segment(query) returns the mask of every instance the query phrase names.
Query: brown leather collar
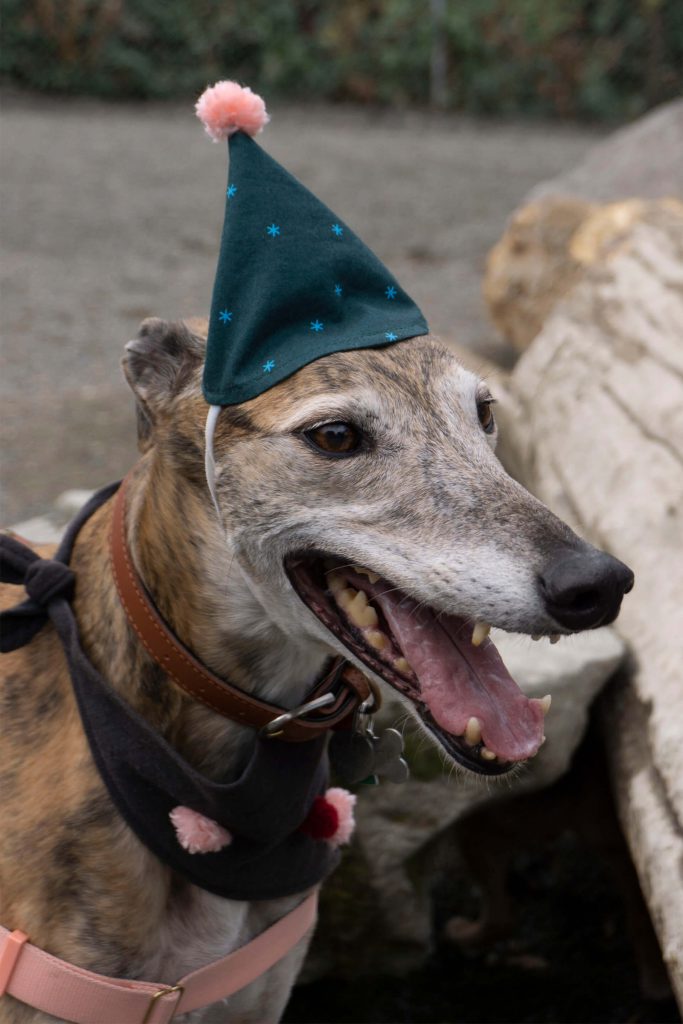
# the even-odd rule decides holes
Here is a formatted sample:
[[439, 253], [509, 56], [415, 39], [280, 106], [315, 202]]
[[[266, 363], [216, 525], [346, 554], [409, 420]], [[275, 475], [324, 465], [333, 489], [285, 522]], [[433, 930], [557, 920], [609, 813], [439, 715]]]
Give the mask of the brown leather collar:
[[[120, 599], [130, 624], [150, 656], [179, 687], [192, 698], [231, 720], [261, 730], [276, 718], [286, 713], [287, 709], [257, 699], [211, 672], [179, 640], [158, 612], [135, 568], [128, 547], [125, 528], [125, 511], [126, 477], [115, 496], [110, 541], [110, 551], [114, 578]], [[330, 692], [335, 694], [334, 703], [302, 717], [292, 719], [281, 726], [276, 734], [278, 738], [292, 742], [309, 740], [349, 719], [361, 702], [369, 698], [372, 692], [366, 676], [339, 656], [334, 661], [332, 668], [307, 696], [307, 702]]]

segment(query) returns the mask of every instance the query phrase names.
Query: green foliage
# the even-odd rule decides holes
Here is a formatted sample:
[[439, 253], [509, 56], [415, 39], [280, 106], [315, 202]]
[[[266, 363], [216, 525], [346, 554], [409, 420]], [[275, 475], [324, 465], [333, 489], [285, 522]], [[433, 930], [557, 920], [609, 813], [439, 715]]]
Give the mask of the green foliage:
[[[161, 98], [194, 94], [218, 77], [235, 77], [270, 95], [404, 105], [429, 103], [433, 96], [452, 109], [501, 115], [523, 114], [606, 119], [628, 117], [683, 91], [683, 3], [671, 0], [443, 0], [443, 15], [432, 0], [117, 0], [0, 0], [4, 26], [0, 70], [4, 80], [30, 89], [108, 97]], [[438, 49], [445, 71], [438, 90], [430, 72]]]

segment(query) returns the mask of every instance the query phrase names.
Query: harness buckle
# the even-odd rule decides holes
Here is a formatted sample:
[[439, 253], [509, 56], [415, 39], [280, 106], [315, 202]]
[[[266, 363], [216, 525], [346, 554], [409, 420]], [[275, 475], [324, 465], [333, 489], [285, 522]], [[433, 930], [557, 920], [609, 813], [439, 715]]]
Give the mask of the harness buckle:
[[337, 699], [335, 695], [330, 692], [296, 707], [278, 716], [262, 727], [259, 734], [269, 738], [273, 738], [282, 734], [284, 725], [293, 720], [301, 717], [309, 712], [326, 706], [333, 702]]
[[176, 1002], [172, 1016], [174, 1016], [177, 1008], [184, 992], [184, 985], [177, 984], [173, 986], [161, 989], [152, 996], [146, 1012], [141, 1024], [148, 1024], [154, 1011], [157, 1001], [164, 996], [174, 993], [178, 993]]

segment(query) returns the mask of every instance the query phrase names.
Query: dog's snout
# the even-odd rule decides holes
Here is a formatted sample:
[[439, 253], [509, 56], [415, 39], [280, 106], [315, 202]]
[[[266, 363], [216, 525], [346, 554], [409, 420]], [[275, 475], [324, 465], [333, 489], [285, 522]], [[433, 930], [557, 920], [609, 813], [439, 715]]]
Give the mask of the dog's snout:
[[540, 575], [539, 582], [546, 610], [559, 625], [572, 630], [580, 630], [593, 628], [610, 623], [617, 617], [623, 596], [633, 588], [634, 574], [624, 563], [604, 552], [589, 548], [585, 551], [565, 553], [548, 565], [547, 569]]

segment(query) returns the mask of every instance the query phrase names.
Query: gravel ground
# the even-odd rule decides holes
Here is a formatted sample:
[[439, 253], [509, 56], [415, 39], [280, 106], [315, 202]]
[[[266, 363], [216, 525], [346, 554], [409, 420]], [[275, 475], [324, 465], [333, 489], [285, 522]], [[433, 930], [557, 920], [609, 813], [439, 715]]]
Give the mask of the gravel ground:
[[[67, 487], [95, 487], [122, 474], [135, 457], [133, 403], [118, 367], [122, 347], [144, 316], [156, 315], [171, 319], [206, 312], [209, 304], [221, 225], [226, 168], [224, 152], [205, 138], [188, 105], [130, 105], [9, 96], [5, 99], [0, 185], [2, 252], [2, 521], [11, 522], [42, 512]], [[506, 355], [486, 321], [479, 291], [485, 253], [501, 232], [508, 214], [533, 185], [576, 163], [597, 137], [591, 130], [544, 125], [501, 124], [413, 113], [402, 115], [334, 108], [276, 108], [262, 143], [349, 223], [392, 269], [426, 313], [433, 330], [502, 361]]]

